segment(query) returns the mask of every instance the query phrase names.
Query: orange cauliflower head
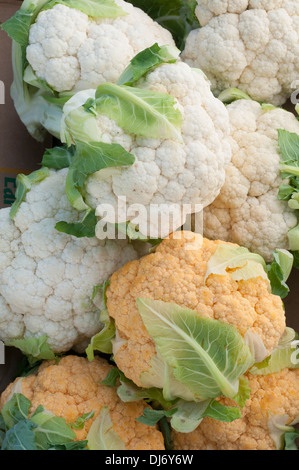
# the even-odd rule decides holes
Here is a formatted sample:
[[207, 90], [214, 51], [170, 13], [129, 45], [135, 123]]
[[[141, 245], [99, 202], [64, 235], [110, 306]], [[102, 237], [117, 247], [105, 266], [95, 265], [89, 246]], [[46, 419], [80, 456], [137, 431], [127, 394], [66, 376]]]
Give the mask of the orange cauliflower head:
[[[219, 245], [225, 242], [205, 240], [198, 234], [190, 232], [180, 232], [180, 238], [172, 236], [161, 243], [154, 252], [136, 261], [129, 262], [113, 274], [107, 292], [107, 307], [109, 315], [115, 320], [116, 336], [113, 347], [114, 360], [120, 370], [140, 387], [160, 386], [156, 383], [145, 383], [144, 378], [151, 366], [151, 362], [156, 354], [156, 347], [143, 322], [136, 303], [137, 298], [144, 298], [171, 303], [195, 311], [202, 317], [207, 317], [234, 326], [243, 338], [250, 332], [262, 345], [265, 358], [276, 347], [285, 328], [285, 315], [281, 299], [271, 293], [270, 283], [262, 268], [264, 275], [244, 280], [236, 280], [237, 276], [228, 270], [221, 274], [215, 274], [208, 272], [210, 260]], [[225, 243], [229, 248], [238, 246]]]
[[[196, 430], [188, 434], [179, 433], [175, 431], [172, 432], [172, 441], [175, 450], [275, 450], [281, 448], [282, 435], [279, 431], [279, 426], [285, 426], [298, 421], [299, 411], [299, 369], [285, 369], [280, 372], [263, 376], [256, 376], [248, 374], [251, 390], [251, 395], [242, 411], [242, 417], [230, 423], [221, 422], [205, 417]], [[224, 399], [225, 404], [229, 403], [230, 399]]]
[[107, 376], [112, 367], [104, 359], [97, 357], [91, 362], [82, 357], [72, 356], [66, 356], [56, 364], [52, 361], [45, 361], [39, 368], [37, 373], [23, 378], [19, 378], [11, 384], [7, 388], [2, 394], [0, 400], [0, 410], [14, 392], [21, 393], [32, 402], [30, 413], [33, 413], [40, 404], [50, 412], [65, 419], [67, 423], [72, 423], [86, 413], [94, 412], [93, 417], [85, 422], [83, 429], [74, 430], [78, 440], [84, 440], [93, 422], [99, 414], [104, 406], [109, 408], [110, 415], [113, 425], [113, 429], [125, 444], [126, 450], [164, 450], [163, 436], [157, 428], [149, 427], [135, 420], [143, 414], [144, 408], [149, 406], [142, 401], [131, 403], [123, 403], [118, 396], [115, 387], [106, 386], [101, 383]]

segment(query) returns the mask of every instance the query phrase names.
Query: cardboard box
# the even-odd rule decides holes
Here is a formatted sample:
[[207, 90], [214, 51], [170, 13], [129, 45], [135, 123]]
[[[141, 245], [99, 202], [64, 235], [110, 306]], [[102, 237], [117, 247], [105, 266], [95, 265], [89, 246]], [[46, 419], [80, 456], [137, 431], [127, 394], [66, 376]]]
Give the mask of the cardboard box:
[[[35, 141], [29, 134], [26, 128], [22, 123], [17, 114], [10, 96], [10, 89], [13, 77], [11, 58], [11, 41], [6, 32], [0, 30], [0, 55], [1, 59], [0, 74], [0, 208], [10, 206], [14, 200], [14, 196], [16, 184], [15, 180], [18, 173], [29, 173], [38, 168], [41, 161], [45, 146], [48, 147], [51, 145], [51, 139], [42, 144]], [[0, 25], [9, 18], [19, 9], [22, 2], [15, 0], [0, 1]]]
[[[23, 173], [27, 174], [39, 167], [45, 147], [51, 146], [52, 139], [50, 138], [43, 144], [38, 143], [31, 137], [19, 118], [10, 95], [10, 89], [13, 78], [11, 55], [11, 41], [5, 32], [0, 29], [0, 55], [1, 59], [0, 74], [0, 208], [7, 207], [13, 203], [16, 184], [16, 177], [18, 173]], [[5, 364], [0, 363], [0, 394], [16, 375], [18, 370], [18, 366], [22, 357], [21, 353], [17, 350], [13, 348], [5, 348]], [[15, 11], [19, 9], [22, 2], [15, 0], [0, 0], [0, 25], [15, 13]]]

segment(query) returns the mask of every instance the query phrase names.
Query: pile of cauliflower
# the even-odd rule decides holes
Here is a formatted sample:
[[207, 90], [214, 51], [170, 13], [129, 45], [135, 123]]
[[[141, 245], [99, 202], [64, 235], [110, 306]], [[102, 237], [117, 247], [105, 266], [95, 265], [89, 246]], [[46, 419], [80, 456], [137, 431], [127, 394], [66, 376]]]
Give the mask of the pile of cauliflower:
[[36, 163], [38, 169], [29, 175], [18, 174], [14, 205], [0, 210], [0, 342], [23, 353], [22, 369], [0, 396], [0, 450], [177, 450], [296, 450], [299, 418], [299, 371], [298, 334], [289, 324], [283, 300], [289, 292], [287, 282], [292, 270], [299, 266], [299, 126], [294, 97], [299, 83], [299, 6], [293, 0], [178, 1], [152, 2], [150, 7], [139, 1], [109, 0], [24, 0], [18, 12], [1, 26], [13, 40], [12, 57], [14, 76], [11, 92], [17, 114], [34, 139], [42, 141], [49, 134], [57, 140]]

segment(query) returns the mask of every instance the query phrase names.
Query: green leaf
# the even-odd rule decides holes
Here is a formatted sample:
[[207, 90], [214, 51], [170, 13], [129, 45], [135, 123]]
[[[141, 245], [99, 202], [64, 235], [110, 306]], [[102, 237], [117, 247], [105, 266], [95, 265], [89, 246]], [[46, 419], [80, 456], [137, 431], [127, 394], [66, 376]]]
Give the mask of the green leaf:
[[50, 94], [50, 96], [56, 97], [56, 94], [54, 90], [45, 80], [38, 78], [36, 74], [30, 65], [27, 65], [26, 69], [24, 70], [23, 79], [24, 82], [31, 86], [46, 92]]
[[173, 401], [173, 402], [165, 400], [163, 396], [163, 392], [157, 388], [141, 388], [135, 385], [135, 383], [130, 380], [117, 368], [112, 368], [114, 369], [110, 370], [107, 376], [101, 383], [107, 386], [115, 387], [119, 378], [120, 384], [117, 389], [117, 393], [120, 398], [123, 402], [134, 402], [138, 401], [143, 400], [147, 402], [156, 402], [164, 408], [168, 408], [175, 404], [176, 400]]
[[61, 92], [57, 95], [59, 96], [54, 96], [51, 94], [45, 94], [43, 95], [43, 99], [47, 102], [54, 105], [62, 110], [66, 103], [70, 100], [73, 95], [73, 93], [71, 92]]
[[63, 221], [58, 222], [55, 226], [55, 229], [60, 232], [79, 238], [84, 238], [82, 237], [91, 238], [95, 237], [95, 230], [97, 222], [97, 218], [94, 210], [89, 209], [85, 211], [82, 220], [78, 222], [70, 223]]
[[14, 393], [11, 399], [4, 404], [1, 411], [2, 420], [5, 424], [6, 429], [8, 430], [14, 427], [19, 421], [24, 420], [28, 418], [29, 411], [31, 403], [25, 396], [20, 393]]
[[64, 418], [58, 417], [45, 410], [35, 414], [31, 417], [31, 421], [36, 425], [34, 432], [36, 444], [39, 450], [48, 450], [49, 446], [63, 444], [67, 442], [72, 442], [76, 438], [76, 434], [72, 430]]
[[95, 286], [93, 289], [92, 300], [94, 300], [96, 296], [100, 293], [102, 296], [105, 307], [107, 307], [107, 290], [110, 284], [110, 280], [109, 279], [105, 281], [104, 282], [104, 283], [100, 285]]
[[16, 200], [11, 207], [10, 211], [10, 215], [11, 219], [14, 219], [20, 206], [25, 199], [27, 192], [33, 187], [31, 186], [40, 182], [50, 175], [50, 171], [48, 168], [44, 167], [30, 174], [29, 175], [19, 174], [16, 179], [16, 189], [15, 196]]
[[71, 8], [74, 8], [84, 13], [90, 17], [95, 18], [114, 18], [120, 16], [124, 16], [128, 14], [118, 5], [112, 0], [50, 0], [49, 3], [42, 9], [48, 9], [52, 8], [56, 4], [62, 4]]
[[107, 375], [105, 379], [101, 381], [102, 384], [111, 387], [115, 387], [117, 383], [117, 380], [121, 377], [119, 376], [123, 376], [123, 374], [120, 370], [116, 368], [112, 368]]
[[197, 402], [190, 402], [182, 400], [179, 401], [176, 406], [177, 409], [170, 422], [171, 427], [178, 432], [185, 433], [189, 433], [194, 431], [198, 426], [202, 420], [204, 412], [205, 412], [212, 400], [208, 399], [203, 401]]
[[[297, 226], [292, 229], [288, 232], [288, 236], [289, 246], [291, 253], [294, 252], [298, 252], [299, 248], [299, 223]], [[295, 254], [292, 255], [295, 256]]]
[[[289, 208], [295, 211], [299, 210], [299, 135], [295, 133], [291, 133], [282, 129], [278, 129], [278, 140], [281, 157], [281, 161], [280, 165], [281, 175], [283, 179], [287, 178], [289, 179], [288, 183], [284, 183], [279, 187], [278, 198], [280, 200], [287, 201]], [[299, 225], [288, 231], [289, 249], [292, 251], [299, 251]]]
[[197, 312], [184, 308], [172, 303], [137, 298], [138, 309], [148, 333], [153, 339], [161, 355], [173, 372], [175, 378], [192, 392], [197, 400], [204, 400], [222, 395], [232, 398], [239, 392], [239, 378], [252, 366], [254, 361], [253, 356], [241, 335], [233, 326], [208, 318], [200, 316]]
[[16, 42], [22, 46], [27, 46], [28, 42], [28, 38], [30, 26], [31, 26], [34, 9], [26, 11], [19, 10], [15, 13], [13, 17], [12, 17], [2, 24], [2, 30], [6, 31], [9, 37], [16, 41]]
[[27, 356], [28, 360], [30, 366], [41, 360], [49, 360], [56, 359], [56, 356], [49, 346], [47, 341], [48, 337], [45, 335], [38, 337], [27, 337], [23, 339], [16, 339], [6, 343], [7, 346], [12, 346], [17, 348], [21, 350], [23, 354]]
[[129, 166], [135, 162], [135, 156], [129, 153], [119, 144], [108, 144], [101, 142], [96, 142], [84, 143], [80, 141], [76, 141], [76, 155], [72, 161], [69, 170], [66, 181], [66, 193], [71, 205], [81, 212], [89, 208], [84, 201], [80, 191], [83, 187], [88, 176], [105, 168]]
[[178, 432], [187, 433], [193, 432], [200, 424], [203, 418], [208, 417], [220, 421], [227, 422], [231, 422], [242, 417], [239, 408], [225, 406], [213, 399], [209, 399], [201, 402], [188, 402], [181, 400], [176, 404], [177, 410], [171, 420], [171, 427]]
[[299, 251], [291, 251], [292, 256], [293, 254], [294, 260], [294, 268], [299, 269]]
[[235, 281], [245, 280], [260, 277], [267, 279], [267, 267], [263, 258], [259, 255], [254, 253], [250, 253], [248, 249], [246, 248], [235, 245], [223, 244], [218, 244], [217, 248], [215, 252], [208, 261], [205, 279], [207, 279], [211, 274], [224, 275], [230, 275]]
[[268, 276], [271, 285], [272, 293], [279, 296], [283, 299], [287, 296], [290, 290], [286, 283], [286, 282], [290, 275], [292, 270], [294, 258], [292, 254], [286, 250], [281, 249], [274, 251], [273, 256], [274, 260], [271, 264], [267, 266]]
[[91, 411], [91, 412], [83, 414], [81, 417], [77, 418], [77, 420], [71, 425], [72, 429], [77, 429], [75, 430], [83, 429], [86, 422], [94, 416], [94, 411]]
[[12, 17], [2, 24], [2, 30], [6, 31], [9, 36], [17, 43], [22, 46], [26, 47], [28, 43], [29, 31], [31, 25], [34, 21], [41, 9], [49, 0], [25, 0], [21, 6]]
[[[278, 141], [281, 154], [281, 159], [283, 163], [283, 168], [284, 166], [297, 167], [299, 171], [299, 135], [295, 133], [292, 133], [282, 129], [278, 129]], [[286, 177], [293, 173], [288, 173], [287, 167], [284, 172]]]
[[34, 423], [27, 419], [25, 419], [16, 423], [6, 434], [2, 444], [1, 450], [34, 450], [38, 450], [35, 440], [35, 436], [33, 431], [36, 427]]
[[165, 400], [163, 393], [160, 389], [152, 387], [153, 388], [140, 388], [136, 386], [133, 382], [125, 378], [120, 377], [121, 385], [117, 388], [117, 393], [123, 402], [133, 402], [143, 400], [146, 402], [155, 402], [159, 403], [162, 407], [170, 407], [176, 400], [173, 401], [173, 402]]
[[249, 95], [248, 95], [241, 90], [237, 88], [230, 88], [221, 92], [218, 98], [222, 102], [227, 105], [230, 104], [235, 101], [244, 99], [247, 100], [252, 100]]
[[60, 147], [56, 147], [45, 150], [41, 164], [42, 166], [59, 170], [60, 169], [68, 168], [71, 164], [74, 157], [75, 151], [74, 147], [67, 148], [65, 145]]
[[238, 407], [231, 407], [222, 405], [222, 404], [215, 400], [212, 400], [208, 407], [206, 409], [203, 414], [203, 417], [209, 417], [219, 421], [226, 422], [231, 422], [242, 417], [241, 413]]
[[145, 408], [143, 412], [143, 415], [138, 418], [135, 420], [143, 424], [154, 427], [163, 417], [171, 417], [176, 413], [177, 409], [165, 410], [156, 410], [149, 408]]
[[100, 84], [96, 91], [96, 110], [98, 114], [104, 114], [116, 122], [118, 126], [130, 133], [136, 135], [156, 139], [173, 139], [182, 141], [181, 131], [182, 117], [181, 112], [176, 107], [176, 100], [170, 95], [166, 93], [160, 93], [146, 89], [140, 89], [135, 87], [121, 86], [110, 83]]
[[279, 186], [278, 199], [280, 200], [289, 201], [292, 197], [294, 193], [294, 191], [298, 192], [297, 188], [295, 191], [295, 188], [288, 184], [283, 184]]
[[294, 428], [292, 431], [289, 431], [284, 434], [284, 450], [298, 450], [298, 448], [296, 442], [299, 438], [299, 430]]
[[108, 406], [104, 406], [101, 410], [99, 415], [93, 422], [87, 435], [88, 446], [89, 450], [126, 450], [124, 442], [122, 440], [113, 429], [113, 424], [110, 415]]
[[88, 444], [87, 440], [83, 440], [85, 441], [78, 441], [70, 442], [62, 444], [52, 446], [47, 450], [52, 450], [69, 451], [88, 450], [87, 448], [87, 444]]
[[250, 398], [251, 390], [249, 383], [249, 381], [245, 376], [241, 376], [239, 380], [239, 390], [238, 394], [232, 399], [242, 408], [244, 407], [248, 399]]
[[142, 51], [134, 57], [131, 61], [129, 66], [125, 70], [117, 82], [117, 85], [124, 85], [131, 86], [141, 78], [154, 69], [160, 65], [166, 63], [175, 63], [179, 57], [181, 51], [171, 46], [164, 46], [160, 47], [157, 43], [152, 46]]
[[[1, 410], [0, 419], [2, 450], [50, 450], [54, 450], [56, 445], [58, 450], [80, 450], [86, 447], [86, 440], [79, 443], [73, 443], [76, 435], [64, 418], [58, 417], [48, 411], [40, 404], [30, 418], [28, 418], [31, 406], [31, 402], [22, 393], [14, 393], [11, 399], [5, 403]], [[77, 429], [80, 429], [81, 423], [92, 417], [91, 413], [84, 415], [76, 421]]]
[[299, 367], [299, 361], [296, 363], [296, 352], [298, 351], [297, 342], [297, 335], [295, 331], [291, 328], [287, 327], [279, 342], [278, 346], [272, 351], [271, 355], [267, 357], [261, 362], [257, 363], [250, 369], [250, 373], [254, 375], [266, 375], [276, 373], [286, 368], [295, 369]]
[[[297, 431], [293, 426], [294, 423], [288, 424], [289, 420], [289, 416], [286, 414], [282, 415], [276, 414], [270, 414], [268, 420], [268, 428], [270, 437], [272, 438], [276, 447], [276, 450], [298, 450], [294, 448], [285, 449], [286, 441], [288, 442], [287, 446], [293, 447], [292, 434]], [[285, 439], [287, 433], [291, 434]]]
[[89, 361], [92, 361], [94, 358], [94, 351], [99, 351], [106, 354], [111, 354], [113, 350], [112, 341], [115, 337], [116, 331], [114, 320], [110, 317], [109, 318], [108, 312], [105, 310], [101, 312], [100, 322], [105, 324], [102, 330], [91, 338], [90, 344], [88, 346], [86, 350], [86, 354]]
[[115, 224], [116, 227], [119, 232], [125, 234], [130, 241], [137, 240], [141, 242], [149, 243], [153, 247], [155, 247], [160, 244], [163, 240], [162, 238], [159, 239], [149, 238], [140, 232], [137, 225], [135, 225], [130, 222], [126, 222], [124, 223], [119, 223]]
[[161, 390], [157, 388], [142, 388], [138, 387], [131, 381], [121, 376], [120, 379], [121, 385], [117, 388], [117, 393], [123, 402], [133, 402], [143, 400], [146, 402], [156, 402], [160, 404], [163, 408], [168, 408], [175, 404], [177, 400], [170, 401], [165, 399]]
[[76, 142], [100, 142], [102, 139], [102, 135], [95, 118], [97, 114], [94, 108], [96, 89], [92, 89], [88, 90], [83, 90], [76, 93], [63, 105], [62, 118], [60, 124], [60, 139], [62, 143], [66, 143], [69, 147]]
[[166, 29], [170, 31], [180, 51], [184, 49], [185, 41], [191, 30], [196, 29], [200, 27], [199, 23], [195, 15], [195, 9], [198, 3], [194, 0], [151, 0], [150, 2], [147, 0], [130, 0], [130, 3], [146, 12], [148, 15]]
[[172, 438], [172, 434], [170, 426], [167, 418], [166, 417], [162, 417], [159, 422], [159, 427], [161, 432], [163, 436], [165, 447], [166, 450], [173, 450]]

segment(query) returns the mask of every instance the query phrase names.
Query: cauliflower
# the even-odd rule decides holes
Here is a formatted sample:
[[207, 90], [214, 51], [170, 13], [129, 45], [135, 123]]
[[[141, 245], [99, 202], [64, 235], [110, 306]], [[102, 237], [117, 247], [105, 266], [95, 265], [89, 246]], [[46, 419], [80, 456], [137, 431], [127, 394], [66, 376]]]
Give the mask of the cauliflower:
[[241, 244], [251, 251], [259, 253], [267, 261], [271, 261], [273, 252], [277, 249], [293, 249], [290, 244], [289, 233], [298, 223], [296, 210], [291, 209], [286, 201], [278, 199], [279, 189], [289, 179], [283, 179], [281, 171], [282, 156], [279, 147], [278, 130], [282, 129], [298, 135], [299, 142], [299, 123], [295, 116], [286, 110], [270, 107], [263, 108], [258, 102], [250, 100], [238, 100], [227, 106], [230, 118], [231, 132], [230, 140], [232, 152], [232, 160], [226, 169], [226, 180], [217, 199], [204, 210], [204, 235], [211, 239], [219, 239]]
[[175, 45], [172, 35], [140, 9], [122, 0], [78, 0], [74, 3], [61, 0], [53, 2], [49, 0], [24, 0], [23, 4], [13, 17], [1, 26], [13, 40], [13, 59], [14, 79], [11, 91], [15, 106], [20, 118], [34, 138], [40, 141], [44, 140], [47, 131], [59, 139], [59, 123], [61, 119], [61, 102], [65, 102], [76, 90], [95, 88], [102, 82], [115, 82], [134, 56], [139, 52], [155, 43], [162, 45]]
[[[142, 400], [134, 403], [123, 403], [118, 396], [115, 387], [109, 387], [100, 383], [105, 379], [112, 368], [106, 360], [98, 357], [93, 362], [89, 362], [84, 358], [71, 355], [62, 358], [56, 365], [54, 361], [46, 361], [41, 364], [36, 372], [24, 378], [18, 378], [2, 393], [0, 401], [0, 412], [6, 402], [16, 393], [21, 393], [31, 402], [30, 415], [34, 413], [41, 404], [47, 413], [51, 413], [58, 417], [63, 418], [73, 430], [75, 434], [75, 441], [87, 440], [89, 449], [91, 445], [92, 429], [104, 408], [108, 408], [114, 431], [126, 450], [164, 450], [164, 444], [162, 435], [156, 427], [149, 427], [136, 420], [147, 406]], [[93, 412], [92, 416], [84, 421], [81, 426], [73, 426], [84, 416], [89, 415]], [[103, 430], [95, 436], [97, 440], [104, 436]], [[117, 447], [112, 447], [112, 450], [124, 450]], [[102, 451], [106, 447], [101, 447]]]
[[[281, 439], [284, 430], [289, 431], [288, 425], [298, 422], [299, 412], [299, 370], [292, 370], [287, 368], [277, 373], [261, 376], [248, 375], [251, 390], [251, 394], [242, 411], [242, 417], [230, 423], [221, 422], [205, 417], [195, 431], [185, 434], [172, 431], [172, 442], [175, 450], [279, 450], [282, 444]], [[229, 402], [226, 398], [224, 401]]]
[[60, 171], [48, 170], [48, 176], [38, 183], [33, 184], [12, 221], [9, 208], [0, 210], [0, 340], [9, 343], [14, 340], [24, 338], [47, 336], [49, 346], [56, 352], [66, 351], [74, 347], [79, 350], [84, 349], [90, 338], [100, 329], [99, 314], [104, 305], [100, 294], [92, 301], [94, 287], [103, 283], [119, 267], [130, 260], [137, 258], [137, 252], [125, 240], [101, 242], [95, 238], [77, 238], [61, 233], [55, 229], [55, 224], [64, 218], [69, 222], [77, 222], [79, 213], [71, 207], [64, 193], [66, 169]]
[[[99, 87], [96, 93], [78, 93], [65, 105], [62, 129], [62, 141], [72, 144], [82, 140], [86, 148], [85, 155], [94, 151], [94, 141], [120, 145], [135, 158], [135, 162], [126, 168], [104, 169], [89, 175], [84, 185], [83, 192], [86, 204], [96, 210], [98, 216], [103, 217], [108, 207], [113, 210], [105, 217], [109, 223], [125, 223], [129, 221], [138, 226], [141, 233], [149, 238], [163, 238], [184, 224], [188, 215], [197, 212], [214, 201], [224, 183], [225, 169], [231, 158], [231, 149], [228, 141], [229, 129], [228, 113], [223, 103], [212, 95], [209, 84], [201, 73], [178, 60], [176, 63], [165, 63], [148, 72], [132, 86], [114, 85], [104, 85]], [[100, 239], [103, 235], [102, 221], [95, 232]], [[82, 158], [82, 168], [86, 166], [86, 159]], [[132, 120], [132, 114], [137, 118]], [[91, 108], [86, 111], [88, 104]]]
[[[221, 351], [221, 337], [228, 358], [230, 347], [235, 344], [234, 350], [239, 352], [239, 357], [232, 358], [233, 370], [237, 364], [244, 366], [239, 376], [253, 364], [243, 343], [252, 344], [256, 360], [262, 360], [276, 347], [285, 328], [285, 315], [281, 299], [271, 293], [268, 279], [257, 257], [235, 245], [204, 239], [198, 234], [190, 232], [177, 232], [161, 243], [154, 252], [136, 261], [129, 262], [112, 275], [107, 292], [107, 311], [115, 323], [116, 335], [113, 345], [113, 355], [118, 368], [139, 387], [157, 387], [166, 390], [165, 379], [170, 369], [181, 384], [174, 383], [174, 394], [190, 401], [197, 397], [208, 398], [221, 395], [210, 380], [210, 371], [205, 371], [203, 385], [200, 377], [202, 372], [198, 350], [192, 360], [188, 355], [192, 353], [196, 340], [201, 344], [205, 344], [206, 339], [212, 343], [215, 334], [215, 341], [218, 345], [217, 351]], [[164, 371], [161, 362], [161, 353], [168, 365]], [[217, 363], [217, 352], [211, 349], [210, 354]], [[225, 365], [224, 374], [228, 374], [230, 358]], [[182, 384], [187, 385], [193, 394], [183, 390]], [[235, 343], [236, 335], [240, 336], [238, 346]], [[185, 332], [180, 336], [176, 335], [182, 328]], [[185, 373], [190, 368], [192, 372], [185, 377]], [[171, 377], [168, 389], [172, 388]], [[194, 338], [189, 343], [188, 336]], [[233, 337], [228, 337], [234, 330]], [[236, 377], [227, 381], [235, 381]], [[148, 332], [153, 332], [154, 338]]]
[[148, 16], [141, 10], [122, 0], [115, 0], [115, 4], [123, 10], [123, 14], [113, 18], [92, 18], [78, 9], [72, 8], [62, 4], [56, 4], [51, 8], [40, 12], [30, 29], [28, 46], [26, 52], [27, 60], [38, 77], [48, 83], [54, 90], [59, 92], [95, 88], [101, 83], [108, 82], [115, 82], [135, 55], [142, 50], [157, 42], [161, 45], [175, 45], [171, 34]]
[[206, 73], [212, 84], [212, 89], [217, 95], [226, 88], [237, 87], [249, 94], [253, 99], [279, 105], [285, 103], [294, 90], [294, 83], [298, 79], [299, 69], [298, 60], [299, 36], [298, 32], [299, 12], [299, 3], [295, 0], [279, 0], [270, 2], [263, 0], [213, 1], [197, 0], [197, 5], [196, 13], [202, 28], [192, 31], [187, 39], [182, 58], [191, 66], [200, 68]]

